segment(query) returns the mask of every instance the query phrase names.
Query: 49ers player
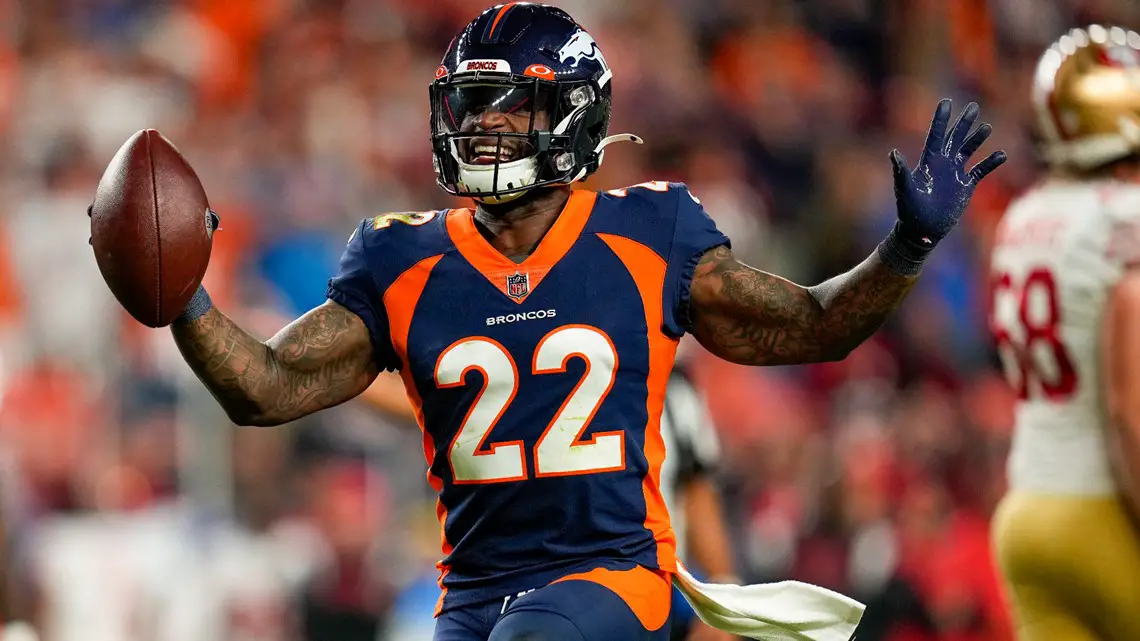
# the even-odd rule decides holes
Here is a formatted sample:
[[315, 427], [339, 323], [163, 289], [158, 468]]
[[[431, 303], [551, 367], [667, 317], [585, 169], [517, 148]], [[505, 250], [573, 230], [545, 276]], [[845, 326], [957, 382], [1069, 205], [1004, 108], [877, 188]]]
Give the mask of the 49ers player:
[[1009, 490], [992, 525], [997, 555], [1012, 601], [1020, 641], [1140, 640], [1140, 619], [1135, 608], [1140, 597], [1140, 532], [1136, 527], [1140, 494], [1140, 293], [1140, 185], [1140, 34], [1122, 29], [1094, 26], [1069, 32], [1045, 52], [1037, 68], [1033, 92], [1044, 155], [1051, 168], [1046, 179], [1011, 205], [1002, 222], [992, 260], [993, 293], [992, 328], [1008, 377], [1020, 396], [1009, 465]]

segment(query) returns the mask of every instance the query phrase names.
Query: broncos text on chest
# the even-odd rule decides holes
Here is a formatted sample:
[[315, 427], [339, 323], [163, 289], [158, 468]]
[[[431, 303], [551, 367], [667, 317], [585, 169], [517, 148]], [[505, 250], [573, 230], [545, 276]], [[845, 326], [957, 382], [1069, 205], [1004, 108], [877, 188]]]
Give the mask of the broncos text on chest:
[[556, 316], [556, 309], [546, 309], [544, 310], [535, 310], [527, 312], [509, 314], [491, 317], [486, 317], [486, 325], [489, 326], [513, 323], [521, 321], [552, 318]]

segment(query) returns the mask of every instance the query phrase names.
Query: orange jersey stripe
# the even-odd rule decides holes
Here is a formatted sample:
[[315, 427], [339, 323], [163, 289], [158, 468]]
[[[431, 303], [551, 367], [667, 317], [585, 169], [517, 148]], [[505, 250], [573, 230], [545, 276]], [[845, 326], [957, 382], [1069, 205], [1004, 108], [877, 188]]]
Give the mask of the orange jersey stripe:
[[[417, 422], [424, 434], [425, 455], [430, 467], [433, 448], [429, 447], [430, 437], [424, 428], [422, 404], [410, 370], [407, 352], [407, 343], [416, 307], [433, 269], [443, 255], [437, 255], [422, 260], [403, 272], [389, 287], [383, 295], [383, 303], [388, 317], [390, 336], [393, 347], [401, 362], [401, 376], [410, 402], [414, 409]], [[431, 477], [429, 469], [429, 481], [437, 492], [443, 488], [440, 479]]]
[[447, 593], [447, 588], [443, 582], [450, 570], [447, 566], [443, 565], [442, 561], [436, 565], [440, 570], [440, 574], [437, 581], [441, 591], [433, 612], [433, 617], [437, 617], [441, 614]]
[[[589, 218], [597, 198], [597, 192], [579, 190], [572, 192], [562, 212], [533, 253], [520, 263], [516, 263], [492, 247], [477, 229], [473, 211], [469, 209], [449, 210], [446, 222], [449, 236], [462, 256], [497, 288], [517, 303], [521, 304], [530, 292], [536, 289], [551, 267], [564, 257], [579, 237]], [[507, 293], [507, 278], [517, 273], [529, 274], [529, 287], [527, 293], [519, 297], [510, 297]]]
[[[423, 450], [428, 469], [427, 478], [431, 487], [438, 493], [442, 490], [442, 479], [432, 474], [431, 469], [434, 459], [434, 442], [424, 425], [422, 402], [415, 385], [414, 379], [410, 370], [407, 352], [407, 343], [415, 310], [432, 271], [443, 255], [438, 255], [421, 260], [399, 276], [384, 293], [383, 302], [388, 317], [390, 336], [394, 349], [401, 361], [401, 375], [409, 401], [413, 407], [417, 421], [423, 436]], [[436, 511], [441, 530], [441, 546], [445, 557], [451, 553], [452, 547], [446, 538], [444, 527], [447, 516], [446, 507], [437, 498]], [[441, 561], [438, 565], [441, 571], [439, 581], [442, 592], [436, 607], [436, 616], [440, 612], [446, 591], [441, 583], [448, 570]]]
[[650, 469], [642, 484], [646, 507], [645, 527], [652, 532], [657, 542], [658, 566], [667, 571], [675, 571], [676, 542], [669, 515], [660, 488], [661, 469], [665, 456], [665, 448], [660, 424], [667, 384], [673, 366], [678, 340], [663, 334], [663, 290], [667, 263], [651, 249], [633, 240], [621, 236], [599, 233], [598, 235], [620, 259], [636, 283], [645, 311], [649, 349], [649, 373], [647, 379], [647, 424], [645, 430], [645, 453]]
[[585, 580], [601, 585], [618, 595], [632, 610], [644, 628], [650, 631], [658, 630], [666, 623], [670, 614], [672, 595], [670, 574], [662, 571], [656, 571], [640, 566], [622, 571], [599, 568], [583, 573], [564, 576], [553, 583], [574, 580]]

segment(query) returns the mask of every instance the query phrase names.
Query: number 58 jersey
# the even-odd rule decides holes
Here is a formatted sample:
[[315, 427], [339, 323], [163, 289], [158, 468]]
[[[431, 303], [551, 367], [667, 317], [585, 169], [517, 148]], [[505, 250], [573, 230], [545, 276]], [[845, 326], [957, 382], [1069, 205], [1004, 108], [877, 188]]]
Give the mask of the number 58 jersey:
[[610, 192], [574, 191], [558, 219], [529, 258], [517, 264], [497, 252], [481, 234], [470, 209], [387, 215], [365, 220], [353, 234], [327, 295], [360, 316], [368, 327], [379, 367], [399, 370], [422, 427], [429, 482], [439, 492], [438, 513], [443, 531], [442, 610], [532, 590], [565, 575], [606, 567], [617, 569], [638, 565], [673, 572], [675, 541], [658, 483], [665, 451], [659, 421], [675, 349], [685, 325], [688, 285], [697, 261], [706, 250], [728, 242], [684, 185], [649, 184]]
[[1140, 186], [1114, 182], [1055, 182], [1045, 183], [1013, 203], [1000, 223], [991, 263], [991, 329], [1007, 378], [1018, 394], [1014, 435], [1008, 466], [1010, 488], [1069, 495], [1105, 495], [1115, 493], [1105, 442], [1106, 413], [1101, 400], [1100, 363], [1100, 329], [1109, 294], [1125, 268], [1140, 260]]

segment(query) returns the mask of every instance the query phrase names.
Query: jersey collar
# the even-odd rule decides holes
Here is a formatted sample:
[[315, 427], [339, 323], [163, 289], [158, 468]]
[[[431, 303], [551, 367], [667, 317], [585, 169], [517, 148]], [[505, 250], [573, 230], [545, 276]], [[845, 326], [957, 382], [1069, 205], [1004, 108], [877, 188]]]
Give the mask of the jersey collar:
[[553, 266], [564, 257], [580, 236], [593, 209], [597, 196], [596, 192], [576, 189], [571, 194], [564, 208], [532, 254], [520, 263], [516, 263], [493, 248], [477, 229], [473, 209], [455, 209], [448, 212], [446, 222], [449, 236], [461, 255], [494, 286], [510, 300], [521, 304], [538, 285]]

